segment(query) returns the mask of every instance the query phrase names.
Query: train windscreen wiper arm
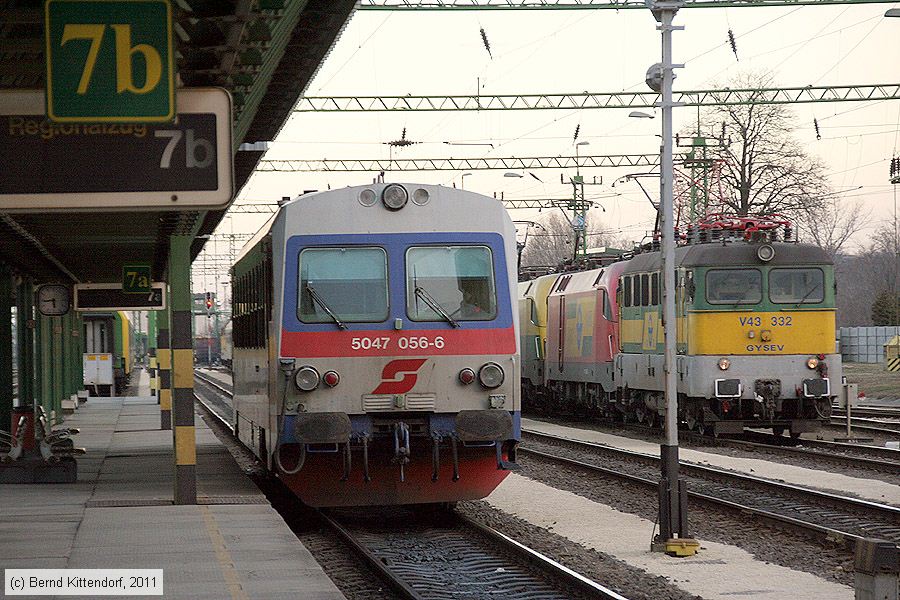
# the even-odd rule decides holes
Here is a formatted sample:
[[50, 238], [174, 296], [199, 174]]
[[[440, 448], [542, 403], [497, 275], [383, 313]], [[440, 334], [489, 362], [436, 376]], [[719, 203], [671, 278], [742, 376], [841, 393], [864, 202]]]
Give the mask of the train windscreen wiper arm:
[[322, 298], [320, 295], [310, 284], [306, 284], [306, 288], [314, 302], [320, 305], [340, 329], [347, 329], [347, 326], [339, 319]]
[[415, 295], [420, 298], [434, 311], [446, 320], [452, 327], [457, 328], [460, 326], [458, 322], [452, 318], [430, 294], [424, 289], [424, 288], [416, 286], [415, 289]]

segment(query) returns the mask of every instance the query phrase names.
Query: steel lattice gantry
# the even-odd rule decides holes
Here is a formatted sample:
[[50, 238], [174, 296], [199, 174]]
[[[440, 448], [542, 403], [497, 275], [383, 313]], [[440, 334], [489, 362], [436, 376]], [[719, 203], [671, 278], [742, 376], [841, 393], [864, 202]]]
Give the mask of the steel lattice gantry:
[[[578, 10], [603, 9], [647, 9], [643, 0], [361, 0], [359, 8], [363, 10], [398, 11], [452, 11], [475, 10]], [[851, 4], [884, 3], [893, 3], [895, 0], [686, 0], [682, 8], [754, 7]]]
[[627, 155], [604, 155], [582, 156], [471, 158], [347, 159], [308, 159], [286, 160], [266, 159], [258, 162], [257, 172], [351, 172], [428, 171], [492, 170], [539, 169], [562, 169], [578, 167], [637, 167], [654, 166], [659, 164], [659, 154], [629, 154]]
[[[301, 97], [295, 109], [296, 112], [377, 112], [515, 110], [549, 110], [635, 108], [651, 108], [659, 103], [659, 93], [649, 92], [592, 92], [552, 94], [532, 94], [397, 96], [361, 96]], [[754, 104], [782, 104], [865, 101], [900, 99], [900, 83], [842, 86], [810, 86], [783, 88], [734, 89], [675, 91], [674, 101], [683, 106], [712, 106]]]

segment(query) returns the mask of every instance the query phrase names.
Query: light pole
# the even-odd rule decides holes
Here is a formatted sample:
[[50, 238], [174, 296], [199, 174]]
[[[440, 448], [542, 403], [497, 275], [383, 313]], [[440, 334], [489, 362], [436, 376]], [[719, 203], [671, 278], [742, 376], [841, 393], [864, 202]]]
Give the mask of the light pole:
[[672, 23], [677, 12], [683, 5], [683, 0], [645, 0], [658, 24], [657, 29], [661, 32], [662, 60], [660, 64], [651, 66], [647, 73], [647, 85], [661, 94], [662, 132], [661, 157], [661, 189], [660, 200], [662, 217], [660, 225], [662, 252], [663, 290], [662, 324], [664, 333], [664, 366], [666, 415], [665, 428], [665, 440], [661, 447], [662, 475], [659, 492], [659, 514], [660, 532], [650, 549], [678, 556], [694, 555], [699, 548], [699, 543], [689, 537], [687, 523], [687, 494], [685, 484], [679, 476], [676, 340], [675, 285], [675, 244], [673, 183], [674, 178], [672, 109], [674, 105], [672, 95], [674, 69], [684, 67], [672, 63], [672, 31], [685, 29]]

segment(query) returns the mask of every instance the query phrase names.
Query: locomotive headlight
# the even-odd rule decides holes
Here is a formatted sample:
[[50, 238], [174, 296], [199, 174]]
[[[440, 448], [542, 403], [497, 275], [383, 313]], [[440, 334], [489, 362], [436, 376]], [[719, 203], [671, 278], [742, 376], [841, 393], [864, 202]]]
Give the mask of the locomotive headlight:
[[409, 198], [408, 193], [405, 188], [398, 184], [390, 184], [383, 189], [382, 196], [382, 201], [386, 208], [390, 210], [399, 210], [405, 206]]
[[809, 369], [813, 369], [817, 368], [819, 364], [819, 360], [815, 357], [811, 357], [806, 361], [806, 365]]
[[724, 357], [719, 359], [718, 364], [719, 369], [723, 371], [727, 370], [730, 366], [730, 359]]
[[757, 249], [757, 255], [760, 260], [764, 262], [769, 262], [774, 258], [775, 254], [775, 250], [772, 246], [768, 244], [764, 244]]
[[319, 385], [319, 374], [312, 366], [304, 366], [297, 370], [294, 377], [294, 381], [296, 386], [299, 390], [308, 392], [313, 390]]
[[376, 203], [377, 199], [376, 193], [372, 190], [367, 188], [363, 190], [359, 193], [358, 199], [361, 205], [365, 207], [371, 207]]
[[486, 363], [479, 371], [478, 376], [479, 380], [484, 387], [491, 389], [499, 387], [504, 382], [504, 374], [502, 368], [495, 363]]

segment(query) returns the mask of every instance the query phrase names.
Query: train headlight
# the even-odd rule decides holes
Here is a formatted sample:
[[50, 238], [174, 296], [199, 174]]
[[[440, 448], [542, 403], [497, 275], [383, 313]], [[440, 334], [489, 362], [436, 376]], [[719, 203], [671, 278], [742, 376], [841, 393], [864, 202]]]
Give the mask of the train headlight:
[[724, 357], [719, 359], [718, 364], [719, 369], [723, 371], [727, 370], [730, 366], [730, 359]]
[[763, 262], [769, 262], [774, 258], [775, 254], [775, 250], [772, 246], [768, 244], [764, 244], [757, 249], [757, 255], [759, 259]]
[[806, 361], [806, 365], [809, 369], [813, 369], [817, 368], [819, 364], [819, 360], [815, 357], [811, 357]]
[[478, 376], [479, 380], [484, 387], [491, 389], [499, 387], [504, 382], [504, 374], [502, 368], [495, 363], [486, 363], [479, 371]]
[[414, 191], [412, 199], [413, 203], [420, 206], [427, 204], [430, 198], [429, 192], [423, 188], [419, 188]]
[[359, 193], [358, 199], [361, 205], [365, 207], [370, 207], [374, 205], [377, 201], [377, 197], [376, 193], [372, 190], [367, 188], [363, 190]]
[[313, 390], [319, 385], [319, 374], [312, 366], [304, 366], [297, 370], [294, 377], [294, 381], [296, 386], [299, 390], [308, 392]]
[[408, 192], [400, 184], [390, 184], [383, 189], [382, 196], [382, 201], [386, 208], [390, 210], [399, 210], [405, 206], [409, 198]]
[[468, 385], [474, 382], [475, 378], [475, 374], [473, 370], [469, 368], [464, 368], [459, 372], [458, 377], [460, 382], [465, 385]]
[[322, 377], [322, 381], [329, 387], [334, 387], [338, 385], [340, 381], [340, 375], [335, 371], [331, 370], [324, 373]]

